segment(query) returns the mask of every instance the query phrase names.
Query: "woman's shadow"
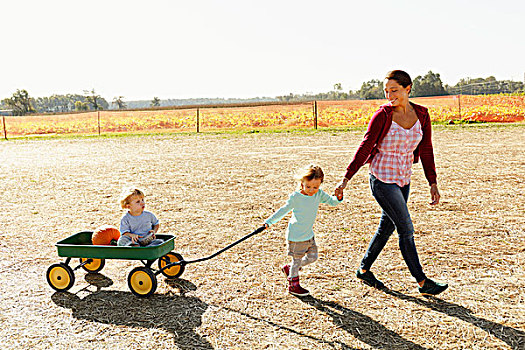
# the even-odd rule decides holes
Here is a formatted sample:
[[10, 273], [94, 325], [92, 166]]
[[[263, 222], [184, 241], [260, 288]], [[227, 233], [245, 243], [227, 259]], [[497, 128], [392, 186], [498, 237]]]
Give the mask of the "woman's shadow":
[[344, 307], [332, 301], [326, 301], [310, 296], [297, 298], [331, 317], [335, 325], [339, 328], [344, 330], [357, 339], [369, 345], [374, 348], [381, 349], [427, 349], [420, 345], [412, 342], [402, 337], [398, 334], [390, 330], [378, 322], [365, 315], [350, 309]]
[[181, 295], [163, 295], [155, 294], [147, 298], [139, 298], [129, 292], [100, 290], [112, 284], [112, 280], [100, 274], [87, 274], [86, 279], [90, 285], [96, 287], [97, 291], [91, 292], [83, 298], [68, 292], [57, 292], [53, 294], [52, 299], [54, 303], [61, 307], [71, 309], [74, 317], [78, 319], [123, 326], [147, 328], [163, 329], [173, 334], [174, 343], [181, 349], [213, 349], [210, 343], [195, 331], [202, 323], [201, 317], [209, 306], [198, 298], [184, 295], [186, 291], [197, 289], [190, 281], [183, 280], [169, 281], [170, 286], [180, 289]]
[[509, 345], [513, 349], [525, 349], [525, 332], [511, 327], [500, 324], [475, 316], [468, 308], [433, 297], [427, 297], [427, 300], [406, 295], [397, 291], [391, 290], [386, 288], [382, 290], [387, 294], [388, 294], [403, 300], [409, 301], [417, 304], [448, 315], [469, 323], [498, 338]]

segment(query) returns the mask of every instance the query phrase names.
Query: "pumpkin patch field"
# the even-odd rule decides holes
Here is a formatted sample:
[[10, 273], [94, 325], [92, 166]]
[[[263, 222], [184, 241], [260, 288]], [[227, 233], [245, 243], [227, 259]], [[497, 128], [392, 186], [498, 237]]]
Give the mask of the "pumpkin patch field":
[[[233, 130], [260, 130], [264, 129], [283, 130], [298, 128], [340, 128], [366, 125], [377, 108], [387, 100], [344, 100], [335, 101], [299, 102], [295, 104], [273, 104], [254, 106], [247, 105], [227, 106], [201, 106], [197, 108], [190, 107], [173, 109], [166, 108], [141, 110], [122, 110], [92, 111], [83, 113], [47, 115], [32, 115], [20, 117], [5, 117], [4, 121], [7, 138], [34, 135], [67, 135], [71, 134], [90, 135], [120, 133], [153, 132], [183, 132]], [[449, 123], [470, 123], [491, 122], [504, 123], [525, 121], [525, 95], [456, 95], [449, 96], [414, 98], [414, 102], [428, 107], [432, 122]]]

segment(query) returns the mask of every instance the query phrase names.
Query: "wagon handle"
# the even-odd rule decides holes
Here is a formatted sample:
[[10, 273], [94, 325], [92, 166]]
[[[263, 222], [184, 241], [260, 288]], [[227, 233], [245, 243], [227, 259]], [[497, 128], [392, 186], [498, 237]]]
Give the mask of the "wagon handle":
[[247, 235], [234, 242], [222, 249], [209, 256], [193, 260], [191, 260], [187, 261], [183, 260], [166, 265], [163, 269], [166, 269], [175, 266], [179, 265], [183, 266], [188, 264], [200, 262], [208, 260], [213, 258], [217, 256], [227, 250], [249, 238], [265, 230], [266, 226], [263, 225]]

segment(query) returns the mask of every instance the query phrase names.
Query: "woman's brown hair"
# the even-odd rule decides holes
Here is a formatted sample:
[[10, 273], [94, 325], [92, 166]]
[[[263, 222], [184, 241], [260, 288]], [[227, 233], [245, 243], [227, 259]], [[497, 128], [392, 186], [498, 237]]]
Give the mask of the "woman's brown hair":
[[407, 73], [401, 70], [395, 70], [388, 72], [386, 76], [385, 77], [386, 80], [394, 80], [399, 84], [405, 88], [411, 85], [412, 85], [412, 81], [410, 75]]

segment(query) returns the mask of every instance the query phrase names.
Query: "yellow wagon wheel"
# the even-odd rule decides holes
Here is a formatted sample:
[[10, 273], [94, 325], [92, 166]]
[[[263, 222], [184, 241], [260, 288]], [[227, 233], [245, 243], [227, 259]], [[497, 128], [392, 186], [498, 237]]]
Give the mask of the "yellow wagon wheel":
[[80, 263], [82, 263], [89, 259], [92, 260], [92, 261], [82, 266], [83, 269], [89, 273], [96, 273], [100, 271], [104, 268], [105, 264], [105, 259], [84, 258], [80, 258]]
[[75, 281], [74, 271], [67, 265], [63, 263], [57, 263], [59, 264], [54, 264], [49, 267], [46, 273], [46, 278], [49, 284], [54, 290], [59, 291], [66, 291], [72, 287]]
[[[176, 262], [183, 261], [183, 256], [177, 253], [171, 252], [160, 258], [159, 258], [158, 262], [159, 270], [170, 264]], [[180, 277], [183, 273], [185, 269], [185, 265], [176, 265], [161, 271], [162, 274], [168, 278], [176, 278]]]
[[156, 277], [149, 267], [137, 267], [130, 272], [128, 276], [128, 286], [134, 295], [141, 297], [145, 297], [149, 296], [154, 293], [157, 287], [157, 282]]

